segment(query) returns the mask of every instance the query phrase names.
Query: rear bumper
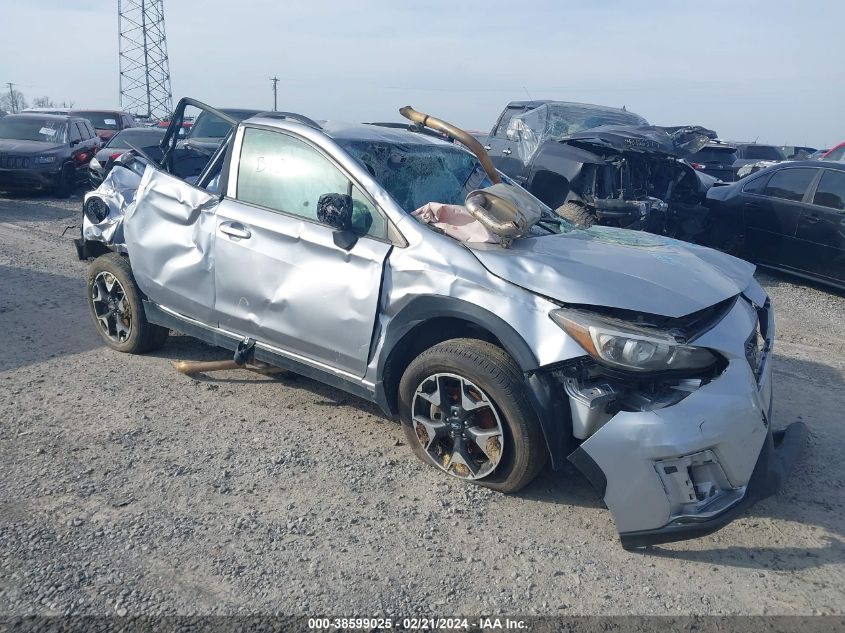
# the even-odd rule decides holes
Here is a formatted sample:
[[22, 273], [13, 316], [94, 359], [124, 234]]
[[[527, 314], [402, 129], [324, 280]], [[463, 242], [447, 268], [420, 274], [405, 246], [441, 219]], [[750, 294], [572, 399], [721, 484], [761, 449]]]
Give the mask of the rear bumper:
[[665, 526], [657, 529], [620, 533], [620, 539], [624, 549], [630, 549], [700, 537], [717, 531], [732, 521], [753, 504], [778, 492], [800, 453], [806, 438], [806, 427], [803, 422], [794, 422], [784, 430], [768, 433], [743, 497], [739, 501], [720, 513], [704, 519], [697, 520], [693, 518], [680, 519]]
[[50, 188], [55, 186], [58, 180], [60, 172], [42, 171], [34, 169], [0, 169], [0, 190], [13, 191], [24, 191]]

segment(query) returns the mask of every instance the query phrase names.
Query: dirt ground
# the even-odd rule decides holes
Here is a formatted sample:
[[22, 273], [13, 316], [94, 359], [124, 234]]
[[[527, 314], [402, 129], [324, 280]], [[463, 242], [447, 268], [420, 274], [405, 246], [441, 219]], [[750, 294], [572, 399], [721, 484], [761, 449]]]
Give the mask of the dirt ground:
[[775, 303], [779, 326], [775, 360], [775, 428], [801, 418], [810, 428], [808, 444], [785, 488], [715, 535], [629, 554], [620, 547], [610, 516], [585, 479], [572, 469], [545, 473], [523, 493], [508, 497], [452, 480], [414, 460], [398, 426], [363, 401], [301, 377], [267, 378], [239, 370], [197, 380], [174, 372], [171, 359], [226, 359], [229, 354], [179, 335], [153, 355], [134, 357], [107, 350], [100, 343], [86, 307], [83, 281], [87, 264], [77, 261], [71, 243], [82, 205], [79, 195], [69, 200], [0, 198], [0, 583], [0, 614], [187, 614], [272, 613], [320, 615], [547, 614], [807, 614], [845, 613], [845, 429], [845, 296], [779, 276], [759, 275]]

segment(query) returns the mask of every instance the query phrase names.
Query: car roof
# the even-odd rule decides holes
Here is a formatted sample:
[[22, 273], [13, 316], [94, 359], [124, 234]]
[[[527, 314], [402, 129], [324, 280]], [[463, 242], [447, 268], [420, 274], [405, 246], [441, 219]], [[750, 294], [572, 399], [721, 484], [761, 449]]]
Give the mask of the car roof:
[[117, 134], [121, 134], [125, 132], [137, 133], [150, 134], [162, 135], [166, 132], [166, 128], [152, 127], [140, 127], [133, 127], [125, 128], [121, 130], [117, 131]]
[[81, 118], [70, 115], [61, 115], [32, 112], [20, 112], [22, 113], [10, 114], [6, 117], [26, 118], [50, 121], [60, 121], [65, 122], [69, 120], [75, 120]]
[[821, 160], [801, 160], [799, 161], [789, 161], [779, 162], [764, 169], [760, 170], [753, 175], [785, 168], [807, 167], [833, 169], [840, 171], [845, 171], [845, 163]]
[[[454, 147], [452, 143], [433, 136], [404, 129], [365, 123], [350, 123], [338, 121], [318, 121], [317, 124], [325, 135], [337, 141], [352, 141], [379, 142], [398, 145], [427, 144], [441, 144]], [[277, 113], [259, 113], [243, 122], [282, 129], [288, 129], [288, 124], [299, 125], [314, 128], [294, 119], [279, 117]]]
[[69, 111], [71, 115], [72, 114], [79, 114], [97, 112], [119, 114], [124, 114], [128, 115], [128, 113], [120, 110], [110, 109], [74, 109]]

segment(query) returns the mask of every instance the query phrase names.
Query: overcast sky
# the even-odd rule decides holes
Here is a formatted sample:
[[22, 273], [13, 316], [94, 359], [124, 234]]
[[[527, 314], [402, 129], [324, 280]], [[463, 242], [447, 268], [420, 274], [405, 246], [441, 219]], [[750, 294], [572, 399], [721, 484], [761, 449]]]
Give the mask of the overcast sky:
[[[271, 75], [279, 75], [279, 109], [298, 111], [313, 118], [358, 121], [399, 120], [398, 107], [408, 104], [471, 129], [487, 131], [505, 102], [529, 96], [627, 107], [659, 125], [698, 124], [714, 129], [726, 139], [829, 147], [845, 137], [845, 54], [842, 47], [845, 1], [769, 0], [669, 2], [621, 0], [535, 0], [528, 2], [488, 0], [429, 0], [414, 3], [400, 0], [164, 0], [174, 101], [185, 94], [222, 107], [272, 108]], [[28, 99], [45, 94], [57, 102], [72, 100], [79, 107], [118, 106], [117, 0], [0, 0], [0, 82], [14, 81]]]

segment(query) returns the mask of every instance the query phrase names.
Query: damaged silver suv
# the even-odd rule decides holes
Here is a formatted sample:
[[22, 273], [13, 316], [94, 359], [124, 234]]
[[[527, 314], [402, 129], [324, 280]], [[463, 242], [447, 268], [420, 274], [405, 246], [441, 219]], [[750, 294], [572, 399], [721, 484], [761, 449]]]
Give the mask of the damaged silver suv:
[[265, 112], [238, 123], [197, 176], [179, 178], [177, 137], [168, 133], [160, 165], [133, 151], [120, 160], [101, 187], [85, 196], [83, 236], [76, 242], [80, 257], [93, 257], [88, 278], [90, 310], [105, 343], [116, 350], [138, 354], [158, 348], [173, 329], [260, 361], [297, 372], [377, 403], [388, 415], [398, 416], [416, 456], [448, 475], [511, 493], [528, 484], [548, 462], [557, 470], [569, 459], [595, 486], [612, 513], [625, 548], [701, 536], [723, 526], [750, 502], [775, 492], [804, 438], [800, 422], [774, 432], [771, 421], [773, 316], [768, 296], [753, 278], [754, 266], [719, 252], [652, 235], [607, 227], [577, 229], [496, 171], [474, 139], [437, 119], [403, 108], [408, 118], [466, 144], [476, 153], [413, 129], [315, 122], [296, 114]]

